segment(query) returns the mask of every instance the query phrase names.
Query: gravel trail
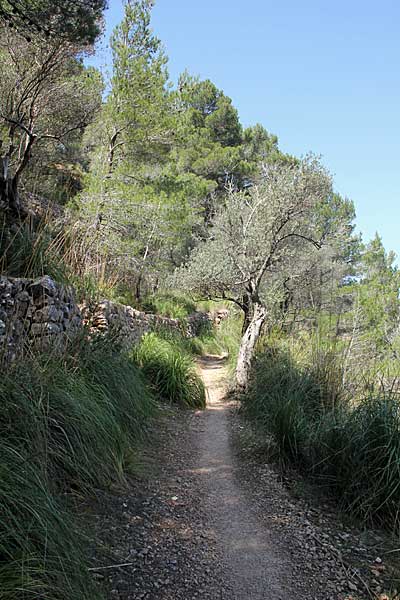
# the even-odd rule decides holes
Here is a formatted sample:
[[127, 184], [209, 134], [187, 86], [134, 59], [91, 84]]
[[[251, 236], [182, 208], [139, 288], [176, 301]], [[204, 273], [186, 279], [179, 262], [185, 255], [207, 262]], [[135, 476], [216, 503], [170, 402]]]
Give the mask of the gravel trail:
[[236, 467], [234, 454], [230, 440], [230, 425], [229, 416], [232, 409], [225, 399], [227, 375], [222, 360], [216, 357], [206, 357], [200, 361], [202, 375], [207, 391], [207, 410], [197, 418], [203, 423], [200, 432], [198, 466], [194, 471], [200, 478], [200, 484], [206, 491], [206, 506], [215, 531], [219, 550], [235, 599], [262, 600], [269, 597], [286, 599], [299, 597], [297, 586], [294, 582], [290, 559], [279, 551], [273, 535], [267, 530], [241, 488], [235, 473]]
[[343, 524], [334, 509], [324, 500], [317, 501], [312, 495], [296, 495], [273, 466], [269, 465], [259, 451], [249, 423], [243, 422], [234, 404], [225, 399], [227, 372], [222, 358], [209, 356], [199, 360], [199, 367], [207, 389], [207, 409], [203, 411], [182, 411], [166, 408], [164, 417], [155, 425], [152, 446], [148, 452], [142, 476], [130, 479], [125, 489], [99, 493], [96, 504], [88, 507], [96, 532], [92, 550], [92, 570], [107, 598], [125, 600], [356, 600], [395, 598], [382, 593], [390, 588], [391, 568], [382, 558], [389, 546], [380, 532], [360, 530]]

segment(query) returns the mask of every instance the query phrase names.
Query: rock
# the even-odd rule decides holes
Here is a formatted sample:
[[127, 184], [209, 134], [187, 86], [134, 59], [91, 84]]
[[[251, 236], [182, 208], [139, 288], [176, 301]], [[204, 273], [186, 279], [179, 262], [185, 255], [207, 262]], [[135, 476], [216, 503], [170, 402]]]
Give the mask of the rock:
[[48, 276], [44, 276], [37, 279], [29, 285], [29, 289], [34, 299], [45, 295], [51, 297], [56, 296], [58, 289], [57, 284]]
[[357, 585], [356, 585], [350, 581], [348, 583], [348, 588], [352, 591], [356, 592], [358, 590]]
[[38, 308], [49, 305], [54, 303], [54, 298], [46, 294], [42, 294], [44, 295], [40, 295], [33, 299], [33, 304]]
[[57, 309], [53, 303], [49, 305], [44, 307], [36, 311], [33, 316], [33, 321], [36, 322], [41, 323], [50, 321], [54, 322], [58, 322], [62, 319], [63, 315], [63, 311]]
[[16, 296], [16, 299], [20, 302], [28, 303], [31, 301], [31, 297], [28, 292], [24, 290], [24, 291], [19, 292]]

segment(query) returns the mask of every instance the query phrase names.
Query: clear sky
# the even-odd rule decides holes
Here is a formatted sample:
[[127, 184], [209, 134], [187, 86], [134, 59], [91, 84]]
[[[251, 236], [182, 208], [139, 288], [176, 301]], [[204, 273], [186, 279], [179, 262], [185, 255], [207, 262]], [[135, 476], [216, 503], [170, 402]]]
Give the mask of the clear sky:
[[[400, 0], [248, 0], [158, 0], [153, 10], [153, 29], [164, 44], [169, 60], [169, 71], [173, 82], [184, 69], [195, 75], [210, 79], [230, 97], [238, 110], [242, 123], [247, 126], [259, 122], [278, 136], [280, 149], [299, 156], [310, 151], [322, 155], [323, 162], [334, 176], [335, 189], [355, 202], [358, 227], [367, 241], [377, 230], [382, 236], [385, 247], [400, 254]], [[107, 36], [123, 14], [123, 0], [109, 0], [110, 7], [106, 14]], [[103, 49], [96, 59], [96, 64], [109, 63], [109, 55]]]

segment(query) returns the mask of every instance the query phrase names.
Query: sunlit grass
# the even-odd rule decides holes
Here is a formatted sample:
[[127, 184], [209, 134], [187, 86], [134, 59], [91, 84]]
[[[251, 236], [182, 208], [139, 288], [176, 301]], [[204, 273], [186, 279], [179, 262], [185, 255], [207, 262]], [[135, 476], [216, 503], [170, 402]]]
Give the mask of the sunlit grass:
[[368, 391], [359, 388], [357, 399], [351, 393], [355, 386], [343, 386], [343, 356], [318, 346], [306, 351], [309, 360], [295, 360], [285, 347], [281, 348], [278, 343], [267, 347], [258, 357], [254, 365], [249, 393], [242, 399], [243, 411], [267, 437], [272, 435], [282, 461], [294, 464], [327, 492], [335, 496], [343, 508], [362, 519], [367, 523], [376, 523], [387, 528], [399, 530], [400, 480], [400, 407], [398, 394], [375, 387]]
[[193, 357], [185, 347], [185, 342], [181, 341], [173, 335], [153, 332], [144, 336], [139, 346], [133, 350], [133, 355], [146, 377], [151, 383], [155, 391], [160, 397], [168, 402], [189, 408], [205, 408], [205, 393], [204, 386], [196, 370]]

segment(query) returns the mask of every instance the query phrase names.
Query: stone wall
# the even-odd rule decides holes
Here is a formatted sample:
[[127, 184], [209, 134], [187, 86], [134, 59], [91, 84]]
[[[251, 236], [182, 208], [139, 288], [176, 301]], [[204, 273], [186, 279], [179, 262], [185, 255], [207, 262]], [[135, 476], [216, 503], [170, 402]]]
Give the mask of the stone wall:
[[61, 346], [66, 339], [80, 330], [83, 324], [87, 325], [92, 332], [106, 333], [112, 330], [125, 345], [137, 344], [144, 334], [157, 328], [164, 327], [181, 332], [189, 337], [195, 336], [203, 326], [213, 322], [213, 316], [200, 312], [193, 313], [183, 323], [178, 320], [145, 313], [126, 306], [109, 301], [100, 302], [94, 305], [77, 306], [73, 290], [57, 284], [48, 275], [34, 280], [28, 279], [0, 277], [0, 360], [12, 361], [27, 345], [48, 346]]
[[194, 337], [203, 325], [211, 323], [210, 315], [202, 312], [196, 312], [192, 314], [183, 322], [177, 319], [173, 319], [139, 311], [131, 307], [115, 303], [107, 300], [99, 303], [93, 307], [87, 306], [81, 307], [84, 320], [88, 325], [92, 331], [105, 332], [113, 331], [123, 343], [130, 345], [138, 343], [144, 334], [162, 327], [181, 332], [188, 337]]
[[68, 335], [80, 328], [82, 321], [80, 311], [75, 301], [73, 290], [55, 283], [50, 277], [46, 276], [36, 279], [7, 278], [0, 276], [0, 356], [8, 360], [13, 360], [22, 349], [26, 343], [54, 344], [59, 343]]

